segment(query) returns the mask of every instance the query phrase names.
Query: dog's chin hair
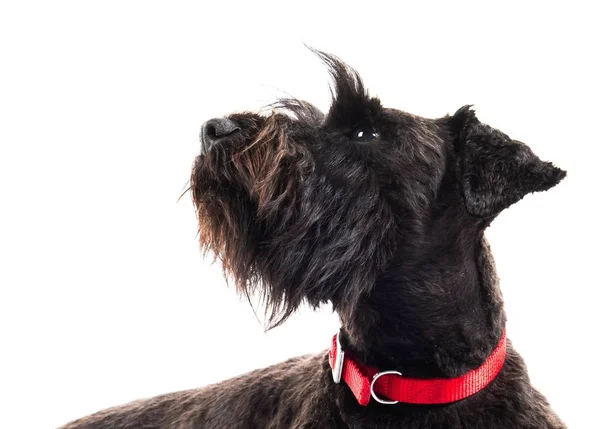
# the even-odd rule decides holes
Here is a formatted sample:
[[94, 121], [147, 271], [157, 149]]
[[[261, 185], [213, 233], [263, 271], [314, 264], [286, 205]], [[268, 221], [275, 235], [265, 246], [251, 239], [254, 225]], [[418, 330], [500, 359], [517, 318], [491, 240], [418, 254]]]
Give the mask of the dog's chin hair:
[[[263, 277], [257, 260], [258, 248], [267, 237], [259, 235], [256, 230], [257, 224], [268, 224], [272, 227], [276, 220], [277, 226], [273, 232], [285, 230], [294, 220], [293, 214], [282, 216], [281, 206], [292, 207], [296, 204], [296, 192], [301, 189], [302, 169], [309, 165], [308, 152], [292, 142], [286, 131], [286, 116], [274, 111], [264, 118], [259, 128], [256, 123], [249, 144], [231, 155], [229, 162], [215, 166], [219, 159], [225, 159], [224, 147], [216, 147], [202, 159], [198, 159], [191, 180], [192, 193], [197, 213], [200, 245], [204, 255], [213, 254], [214, 260], [220, 262], [226, 278], [231, 279], [241, 295], [246, 296], [251, 304], [253, 297], [257, 297], [264, 307], [268, 328], [278, 326], [293, 313], [301, 301], [290, 298], [285, 290]], [[230, 180], [231, 192], [215, 192], [207, 194], [199, 182], [203, 180], [218, 182], [224, 176]], [[309, 107], [288, 100], [276, 110], [293, 108], [299, 116], [318, 114]], [[200, 169], [203, 173], [213, 177], [199, 177]]]

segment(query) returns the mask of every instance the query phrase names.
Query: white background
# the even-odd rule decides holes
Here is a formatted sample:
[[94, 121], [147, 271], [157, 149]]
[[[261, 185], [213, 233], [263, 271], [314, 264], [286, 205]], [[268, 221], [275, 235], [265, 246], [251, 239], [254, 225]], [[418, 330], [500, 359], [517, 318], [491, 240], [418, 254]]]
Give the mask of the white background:
[[195, 216], [188, 194], [178, 201], [199, 148], [198, 134], [202, 121], [236, 110], [257, 109], [285, 91], [328, 109], [327, 72], [302, 43], [337, 54], [360, 71], [372, 93], [381, 97], [384, 104], [424, 116], [439, 117], [467, 103], [475, 104], [480, 119], [529, 144], [539, 156], [569, 171], [568, 179], [550, 192], [530, 196], [501, 215], [488, 231], [501, 278], [509, 320], [509, 335], [529, 365], [531, 378], [571, 428], [597, 427], [598, 343], [598, 158], [598, 15], [591, 3], [500, 3], [495, 7], [474, 3], [448, 6], [420, 2], [417, 8], [396, 2], [381, 7], [372, 1], [357, 3], [302, 2], [293, 10], [287, 2], [204, 5], [200, 2], [55, 2], [3, 1], [0, 8], [0, 427], [9, 429], [53, 427], [102, 408], [139, 398], [204, 385], [299, 354], [325, 350], [338, 322], [327, 307], [317, 314], [307, 309], [267, 335], [248, 305], [226, 286], [218, 267], [201, 258], [197, 245]]

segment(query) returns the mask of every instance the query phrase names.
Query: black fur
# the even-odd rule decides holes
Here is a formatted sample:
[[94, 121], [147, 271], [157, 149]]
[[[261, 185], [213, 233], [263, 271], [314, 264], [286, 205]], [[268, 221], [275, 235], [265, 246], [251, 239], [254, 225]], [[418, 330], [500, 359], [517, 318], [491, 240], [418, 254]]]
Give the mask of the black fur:
[[[190, 187], [198, 213], [201, 243], [220, 260], [242, 294], [263, 296], [272, 327], [282, 323], [303, 301], [315, 306], [330, 301], [341, 319], [343, 347], [367, 365], [396, 370], [409, 377], [455, 377], [481, 365], [498, 342], [506, 321], [493, 262], [483, 231], [498, 213], [529, 193], [552, 188], [566, 175], [563, 171], [539, 160], [527, 146], [480, 122], [468, 105], [440, 119], [427, 119], [382, 106], [379, 100], [369, 96], [358, 74], [335, 57], [318, 52], [333, 76], [333, 101], [327, 116], [304, 100], [280, 99], [269, 116], [241, 112], [229, 116], [241, 129], [196, 159]], [[201, 389], [170, 394], [106, 410], [74, 422], [63, 428], [357, 428], [433, 428], [565, 428], [542, 397], [529, 383], [524, 363], [509, 343], [507, 361], [497, 378], [479, 394], [452, 404], [429, 406], [406, 405], [383, 406], [374, 401], [361, 408], [344, 384], [333, 384], [325, 353], [303, 357]], [[353, 140], [358, 131], [376, 132], [377, 137], [369, 142]]]

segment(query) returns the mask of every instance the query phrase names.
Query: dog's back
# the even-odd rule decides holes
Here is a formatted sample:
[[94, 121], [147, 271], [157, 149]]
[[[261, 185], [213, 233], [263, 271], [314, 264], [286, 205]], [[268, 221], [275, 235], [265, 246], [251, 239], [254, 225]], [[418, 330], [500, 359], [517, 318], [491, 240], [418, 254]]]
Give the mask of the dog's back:
[[[165, 429], [169, 428], [194, 429], [254, 428], [259, 429], [297, 427], [313, 428], [336, 427], [335, 420], [318, 417], [322, 410], [331, 410], [331, 399], [323, 395], [325, 387], [325, 367], [326, 361], [323, 355], [313, 355], [294, 358], [270, 367], [254, 371], [235, 378], [202, 388], [171, 393], [152, 398], [139, 400], [123, 405], [104, 410], [65, 425], [61, 429]], [[313, 421], [314, 426], [306, 426], [307, 422]]]

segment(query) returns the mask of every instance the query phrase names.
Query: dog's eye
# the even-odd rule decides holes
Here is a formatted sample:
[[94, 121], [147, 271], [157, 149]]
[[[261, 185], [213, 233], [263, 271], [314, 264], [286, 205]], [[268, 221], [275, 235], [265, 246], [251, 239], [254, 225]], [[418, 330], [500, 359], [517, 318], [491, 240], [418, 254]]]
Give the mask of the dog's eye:
[[350, 133], [350, 137], [353, 141], [362, 142], [370, 142], [376, 139], [379, 135], [377, 131], [370, 126], [360, 126]]

